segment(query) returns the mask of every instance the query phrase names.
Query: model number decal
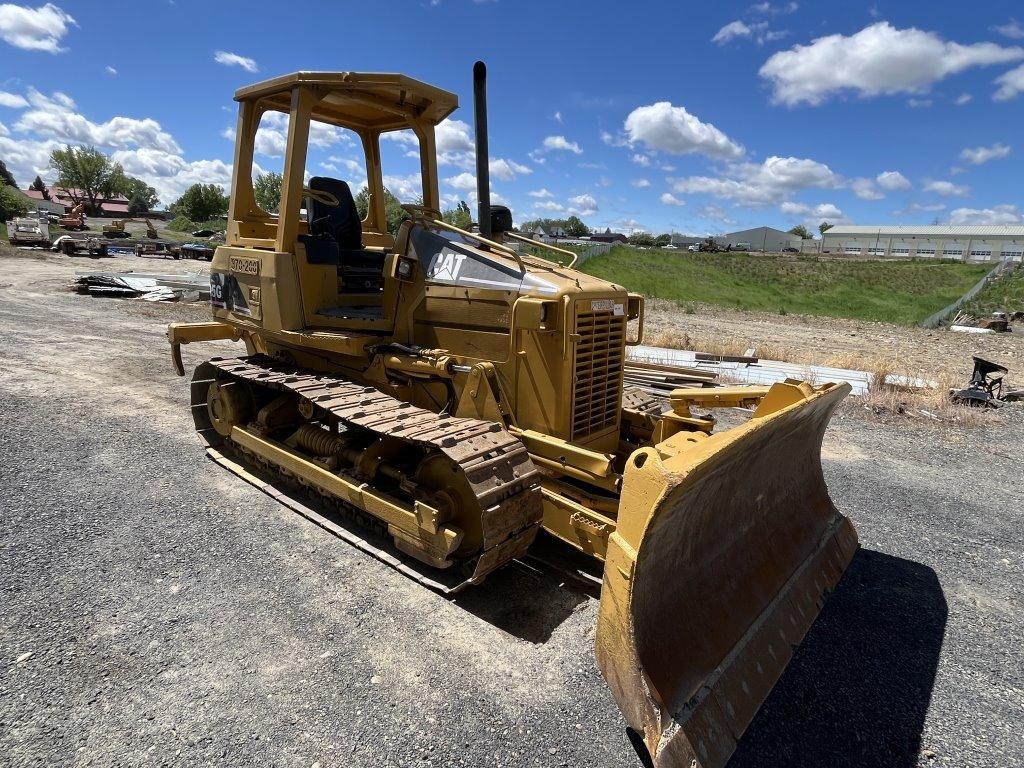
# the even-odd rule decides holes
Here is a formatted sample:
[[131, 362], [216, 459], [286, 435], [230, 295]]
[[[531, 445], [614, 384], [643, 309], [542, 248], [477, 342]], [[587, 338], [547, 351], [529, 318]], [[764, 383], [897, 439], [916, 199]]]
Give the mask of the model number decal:
[[260, 272], [260, 261], [255, 259], [242, 258], [233, 256], [230, 260], [230, 268], [232, 272], [253, 275], [258, 275]]

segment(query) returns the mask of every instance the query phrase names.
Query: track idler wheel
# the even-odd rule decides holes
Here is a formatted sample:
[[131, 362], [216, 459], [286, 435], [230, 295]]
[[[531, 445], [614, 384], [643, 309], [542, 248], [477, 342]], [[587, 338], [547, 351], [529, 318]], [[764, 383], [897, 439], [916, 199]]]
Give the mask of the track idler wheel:
[[233, 426], [245, 424], [250, 421], [254, 409], [251, 393], [246, 385], [238, 382], [229, 382], [214, 381], [210, 386], [207, 393], [207, 408], [210, 421], [217, 433], [224, 437], [229, 437]]

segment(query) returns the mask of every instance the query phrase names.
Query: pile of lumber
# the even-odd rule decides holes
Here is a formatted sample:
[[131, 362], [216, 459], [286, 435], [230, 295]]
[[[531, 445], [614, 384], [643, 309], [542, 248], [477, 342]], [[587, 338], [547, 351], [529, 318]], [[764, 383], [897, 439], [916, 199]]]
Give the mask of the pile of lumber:
[[666, 364], [644, 362], [630, 360], [626, 363], [624, 375], [625, 383], [635, 386], [649, 393], [667, 397], [672, 390], [679, 388], [712, 387], [718, 374], [712, 371]]

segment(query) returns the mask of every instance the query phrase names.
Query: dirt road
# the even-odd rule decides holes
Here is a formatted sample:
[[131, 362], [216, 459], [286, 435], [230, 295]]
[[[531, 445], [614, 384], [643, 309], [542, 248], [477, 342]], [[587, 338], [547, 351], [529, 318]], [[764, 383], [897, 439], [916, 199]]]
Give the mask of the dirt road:
[[[66, 292], [74, 271], [96, 263], [0, 251], [0, 509], [0, 763], [7, 765], [578, 766], [627, 766], [637, 764], [591, 654], [597, 602], [551, 575], [509, 567], [458, 601], [445, 600], [316, 528], [205, 459], [192, 432], [186, 381], [172, 376], [163, 328], [169, 320], [205, 316], [205, 308], [98, 299]], [[833, 499], [857, 524], [864, 547], [741, 744], [730, 766], [1004, 766], [1019, 763], [1021, 746], [1024, 538], [1020, 524], [1023, 410], [969, 433], [911, 423], [871, 421], [846, 408], [827, 435], [824, 457]], [[104, 260], [102, 269], [182, 270], [198, 264]], [[186, 346], [186, 365], [234, 346]]]

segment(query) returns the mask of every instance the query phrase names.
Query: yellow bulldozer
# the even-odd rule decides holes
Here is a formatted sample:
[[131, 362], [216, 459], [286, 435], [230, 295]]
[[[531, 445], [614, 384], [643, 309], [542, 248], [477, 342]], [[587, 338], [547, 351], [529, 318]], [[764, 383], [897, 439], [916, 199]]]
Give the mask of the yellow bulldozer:
[[[526, 553], [538, 536], [551, 536], [604, 563], [596, 641], [596, 659], [625, 718], [640, 759], [658, 766], [723, 766], [858, 548], [856, 532], [829, 499], [820, 461], [821, 442], [833, 411], [850, 387], [789, 381], [768, 386], [676, 390], [666, 403], [623, 384], [626, 350], [642, 341], [645, 303], [622, 287], [574, 270], [570, 252], [552, 252], [567, 263], [520, 254], [509, 210], [489, 200], [485, 68], [479, 61], [474, 70], [478, 232], [453, 227], [441, 219], [434, 128], [459, 106], [454, 94], [398, 74], [296, 72], [240, 89], [227, 241], [216, 249], [211, 266], [212, 321], [168, 326], [176, 372], [183, 376], [182, 344], [227, 339], [244, 342], [245, 354], [200, 362], [190, 383], [193, 420], [211, 456], [281, 499], [278, 488], [301, 488], [336, 514], [348, 515], [389, 542], [376, 556], [441, 592], [455, 593]], [[361, 218], [345, 180], [305, 175], [311, 120], [352, 130], [363, 143], [369, 202]], [[422, 195], [395, 233], [388, 232], [380, 156], [380, 137], [395, 131], [409, 131], [418, 141]], [[255, 139], [262, 115], [273, 110], [288, 116], [280, 212], [261, 210], [251, 183]], [[747, 407], [753, 414], [738, 426], [718, 431], [713, 408]]]

